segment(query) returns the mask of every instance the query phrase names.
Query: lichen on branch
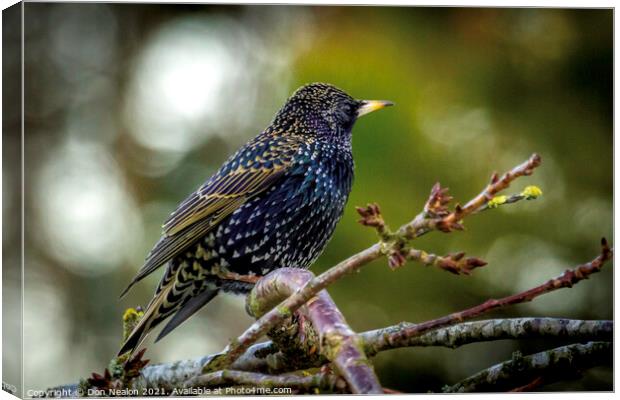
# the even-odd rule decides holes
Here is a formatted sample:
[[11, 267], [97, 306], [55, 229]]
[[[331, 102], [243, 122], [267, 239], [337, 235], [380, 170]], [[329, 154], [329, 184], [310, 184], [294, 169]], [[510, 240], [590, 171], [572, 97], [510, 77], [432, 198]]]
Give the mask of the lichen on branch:
[[589, 342], [585, 344], [578, 343], [547, 350], [528, 356], [523, 356], [518, 352], [514, 353], [512, 360], [501, 363], [479, 372], [452, 386], [443, 387], [444, 392], [466, 392], [507, 391], [517, 388], [522, 390], [523, 386], [537, 379], [541, 379], [546, 383], [575, 378], [585, 369], [602, 365], [611, 366], [613, 361], [612, 343], [608, 342]]

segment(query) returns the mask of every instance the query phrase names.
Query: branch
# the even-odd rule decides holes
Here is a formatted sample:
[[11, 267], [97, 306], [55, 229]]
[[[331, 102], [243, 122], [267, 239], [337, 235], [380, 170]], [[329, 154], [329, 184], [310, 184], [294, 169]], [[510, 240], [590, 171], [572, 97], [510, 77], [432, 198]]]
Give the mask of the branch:
[[[219, 386], [245, 385], [253, 387], [276, 388], [288, 388], [308, 392], [315, 393], [315, 390], [320, 390], [334, 392], [344, 392], [348, 386], [345, 381], [333, 374], [321, 371], [315, 374], [307, 375], [291, 374], [271, 375], [242, 371], [224, 370], [197, 376], [186, 382], [185, 388], [201, 388]], [[292, 394], [290, 393], [280, 393], [276, 392], [273, 394]]]
[[[384, 334], [413, 324], [405, 323], [391, 327], [364, 332], [359, 334], [362, 338], [369, 355], [379, 352], [402, 347], [427, 346], [440, 346], [454, 348], [476, 342], [499, 340], [549, 337], [579, 341], [611, 341], [613, 334], [613, 321], [591, 321], [549, 318], [517, 318], [487, 320], [464, 323], [431, 331], [419, 336], [414, 336], [405, 341], [390, 344], [380, 338]], [[194, 359], [144, 367], [138, 382], [134, 382], [134, 387], [161, 388], [169, 391], [177, 387], [182, 387], [187, 378], [199, 375], [202, 367], [213, 355]], [[297, 368], [281, 353], [276, 350], [271, 342], [263, 342], [250, 347], [247, 352], [232, 365], [233, 370], [276, 373], [287, 372]], [[323, 358], [301, 368], [319, 367], [328, 361]]]
[[434, 266], [452, 273], [457, 274], [470, 275], [473, 269], [487, 265], [486, 261], [476, 257], [464, 257], [465, 253], [461, 252], [450, 254], [446, 256], [440, 256], [420, 250], [414, 249], [409, 249], [405, 256], [409, 260], [417, 261], [426, 266]]
[[530, 301], [539, 296], [563, 288], [570, 287], [594, 273], [600, 271], [605, 262], [612, 258], [612, 251], [603, 237], [601, 254], [589, 263], [580, 265], [573, 269], [567, 270], [561, 275], [529, 290], [497, 300], [491, 299], [477, 306], [439, 318], [421, 323], [404, 326], [400, 326], [396, 329], [388, 328], [378, 335], [378, 341], [374, 344], [379, 348], [393, 348], [406, 346], [409, 340], [431, 330], [452, 325], [502, 307]]
[[[319, 334], [320, 351], [332, 364], [336, 370], [345, 380], [353, 393], [383, 393], [381, 387], [373, 369], [367, 359], [363, 349], [363, 343], [357, 334], [350, 329], [343, 316], [327, 292], [322, 291], [301, 309], [302, 314], [311, 321], [314, 329]], [[247, 299], [247, 310], [254, 316], [259, 317], [273, 309], [277, 304], [302, 288], [309, 281], [315, 277], [310, 271], [293, 268], [281, 268], [270, 273], [260, 280], [253, 289]], [[275, 310], [284, 318], [291, 315], [290, 311], [277, 306]]]
[[348, 274], [353, 272], [381, 256], [379, 243], [355, 255], [350, 257], [324, 273], [311, 279], [298, 291], [283, 301], [275, 308], [266, 313], [255, 322], [240, 336], [229, 344], [219, 357], [215, 358], [206, 364], [202, 372], [206, 373], [229, 368], [233, 362], [239, 358], [250, 346], [277, 325], [281, 323], [290, 316], [319, 292], [335, 281]]
[[493, 174], [487, 187], [462, 207], [458, 203], [453, 212], [448, 212], [446, 206], [452, 199], [447, 193], [447, 188], [441, 188], [438, 182], [432, 190], [423, 212], [417, 215], [412, 222], [400, 228], [396, 233], [410, 240], [436, 229], [445, 232], [464, 229], [461, 223], [463, 218], [480, 211], [487, 206], [488, 202], [492, 200], [497, 193], [509, 187], [511, 183], [519, 177], [531, 175], [542, 162], [541, 157], [537, 154], [533, 154], [528, 160], [507, 172], [499, 179], [497, 172]]
[[[213, 359], [204, 366], [203, 373], [212, 372], [229, 368], [251, 345], [277, 325], [280, 324], [319, 292], [332, 283], [346, 275], [355, 272], [365, 265], [385, 254], [385, 243], [382, 241], [348, 258], [320, 275], [309, 280], [304, 287], [280, 303], [277, 307], [266, 313], [254, 323], [240, 336], [229, 344], [219, 357]], [[434, 188], [423, 212], [417, 216], [409, 223], [401, 227], [397, 232], [400, 237], [410, 240], [433, 229], [437, 229], [448, 232], [456, 227], [462, 227], [459, 221], [483, 206], [492, 196], [510, 185], [512, 181], [521, 176], [530, 175], [541, 162], [541, 157], [534, 153], [529, 160], [503, 175], [500, 180], [495, 173], [489, 185], [477, 196], [468, 202], [464, 208], [457, 206], [454, 212], [448, 213], [445, 207], [449, 200], [445, 189], [441, 189], [438, 184]]]
[[385, 328], [364, 332], [360, 334], [366, 345], [366, 351], [370, 354], [401, 347], [430, 346], [439, 346], [451, 348], [455, 348], [471, 343], [510, 339], [542, 338], [548, 337], [578, 341], [611, 341], [613, 337], [613, 321], [594, 321], [551, 318], [515, 318], [511, 319], [496, 319], [468, 322], [434, 330], [418, 336], [409, 337], [405, 340], [390, 343], [382, 339], [382, 336], [415, 326], [415, 324], [405, 323]]
[[573, 344], [564, 346], [523, 357], [518, 351], [513, 355], [513, 359], [496, 365], [469, 377], [455, 385], [443, 388], [443, 392], [471, 392], [506, 391], [517, 388], [521, 389], [540, 378], [546, 383], [573, 378], [582, 370], [596, 366], [607, 365], [611, 366], [613, 361], [613, 345], [608, 342], [590, 342], [586, 344]]
[[497, 196], [489, 201], [483, 206], [476, 211], [476, 213], [488, 210], [489, 209], [497, 208], [498, 206], [503, 205], [512, 204], [522, 200], [532, 200], [537, 198], [542, 195], [541, 189], [536, 186], [527, 186], [522, 192], [508, 196]]

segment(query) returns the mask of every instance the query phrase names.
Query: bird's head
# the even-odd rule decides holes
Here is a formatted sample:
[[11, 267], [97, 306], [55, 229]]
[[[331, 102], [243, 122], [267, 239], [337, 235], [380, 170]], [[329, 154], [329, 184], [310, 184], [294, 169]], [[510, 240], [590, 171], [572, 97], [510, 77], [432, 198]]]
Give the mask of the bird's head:
[[298, 134], [307, 134], [330, 140], [349, 139], [353, 125], [358, 118], [371, 112], [393, 105], [391, 101], [377, 100], [359, 100], [355, 99], [342, 90], [332, 85], [324, 83], [311, 83], [300, 88], [291, 96], [276, 116], [274, 123], [281, 129]]

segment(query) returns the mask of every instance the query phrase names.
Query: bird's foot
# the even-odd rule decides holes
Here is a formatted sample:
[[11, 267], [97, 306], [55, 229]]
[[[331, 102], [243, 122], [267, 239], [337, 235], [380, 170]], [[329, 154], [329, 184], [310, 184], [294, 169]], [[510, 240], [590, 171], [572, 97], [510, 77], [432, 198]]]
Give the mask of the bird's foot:
[[254, 284], [261, 278], [261, 276], [255, 275], [243, 275], [227, 271], [217, 271], [216, 276], [224, 280], [229, 280], [242, 282]]

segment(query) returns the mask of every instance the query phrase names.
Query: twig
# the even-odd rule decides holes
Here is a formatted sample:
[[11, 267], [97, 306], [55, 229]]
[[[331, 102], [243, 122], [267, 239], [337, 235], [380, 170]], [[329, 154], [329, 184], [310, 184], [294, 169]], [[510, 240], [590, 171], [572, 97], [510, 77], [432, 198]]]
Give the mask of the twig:
[[512, 204], [522, 200], [532, 200], [537, 198], [542, 195], [542, 191], [536, 186], [527, 186], [522, 192], [508, 196], [496, 196], [485, 204], [474, 213], [478, 213], [490, 209], [496, 208], [503, 205]]
[[421, 250], [415, 249], [410, 249], [406, 254], [406, 258], [409, 260], [417, 261], [427, 266], [434, 266], [452, 273], [457, 274], [470, 275], [473, 269], [487, 265], [487, 262], [477, 257], [464, 257], [465, 253], [461, 252], [450, 254], [446, 256], [439, 256], [431, 253], [427, 253]]
[[611, 341], [613, 336], [613, 321], [594, 321], [551, 318], [514, 318], [512, 319], [496, 319], [468, 322], [434, 330], [418, 336], [414, 336], [394, 342], [383, 340], [383, 336], [408, 328], [415, 327], [415, 324], [405, 323], [380, 329], [359, 333], [365, 342], [367, 354], [371, 354], [400, 347], [429, 346], [439, 346], [451, 348], [455, 348], [472, 343], [508, 339], [540, 338], [547, 337], [561, 339], [570, 339], [576, 341]]
[[455, 211], [442, 219], [439, 227], [450, 227], [452, 224], [457, 223], [466, 216], [477, 211], [487, 204], [488, 201], [492, 200], [495, 195], [501, 191], [509, 187], [514, 180], [522, 176], [527, 176], [532, 174], [535, 168], [541, 164], [541, 157], [537, 154], [533, 154], [527, 161], [507, 172], [500, 178], [495, 172], [491, 178], [490, 182], [485, 189], [461, 208], [457, 206]]
[[562, 275], [533, 288], [520, 293], [499, 299], [491, 299], [477, 306], [436, 319], [398, 329], [380, 336], [376, 345], [380, 347], [401, 347], [398, 343], [407, 343], [411, 338], [437, 328], [448, 326], [473, 318], [498, 308], [530, 301], [541, 295], [561, 288], [570, 287], [600, 270], [606, 261], [612, 258], [612, 251], [604, 237], [601, 241], [602, 248], [600, 255], [590, 262], [565, 271]]
[[528, 160], [507, 172], [500, 179], [497, 173], [493, 174], [487, 187], [462, 207], [457, 204], [453, 213], [447, 210], [446, 206], [452, 199], [447, 193], [447, 189], [441, 187], [438, 183], [434, 186], [423, 212], [417, 215], [412, 222], [400, 228], [398, 234], [410, 240], [436, 229], [445, 232], [450, 232], [454, 230], [462, 230], [463, 226], [460, 221], [467, 216], [476, 213], [488, 203], [496, 194], [505, 189], [516, 179], [522, 176], [531, 175], [535, 169], [541, 164], [542, 160], [538, 154], [533, 154]]
[[528, 356], [521, 356], [518, 352], [513, 355], [513, 359], [499, 364], [477, 373], [454, 385], [444, 388], [443, 392], [468, 392], [505, 391], [531, 383], [536, 378], [541, 378], [546, 383], [558, 381], [573, 377], [584, 369], [602, 365], [612, 365], [613, 357], [612, 346], [611, 342], [590, 342], [586, 344], [572, 344], [541, 352]]

